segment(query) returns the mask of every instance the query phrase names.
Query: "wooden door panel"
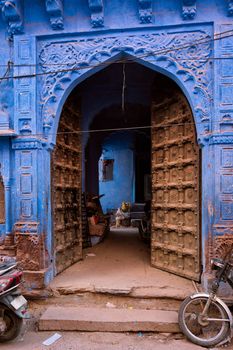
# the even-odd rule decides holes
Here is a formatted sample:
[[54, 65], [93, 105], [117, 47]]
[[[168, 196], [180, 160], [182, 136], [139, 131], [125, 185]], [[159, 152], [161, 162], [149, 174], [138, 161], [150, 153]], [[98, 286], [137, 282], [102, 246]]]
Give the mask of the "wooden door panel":
[[200, 247], [199, 224], [200, 220], [199, 215], [199, 150], [196, 141], [195, 129], [191, 111], [182, 93], [178, 91], [174, 97], [164, 106], [154, 104], [152, 110], [152, 190], [153, 194], [152, 201], [152, 228], [151, 257], [152, 265], [158, 268], [195, 280], [199, 280], [200, 276]]
[[56, 143], [52, 158], [52, 199], [53, 221], [53, 241], [56, 269], [56, 273], [60, 272], [82, 258], [82, 243], [81, 220], [81, 146], [80, 135], [74, 131], [80, 131], [80, 114], [77, 106], [72, 108], [71, 102], [67, 101], [61, 116]]

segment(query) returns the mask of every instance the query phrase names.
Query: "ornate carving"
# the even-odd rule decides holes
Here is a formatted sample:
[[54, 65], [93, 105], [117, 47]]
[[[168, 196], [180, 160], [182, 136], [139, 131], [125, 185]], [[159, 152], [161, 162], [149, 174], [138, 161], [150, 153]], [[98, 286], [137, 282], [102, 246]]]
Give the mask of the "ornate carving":
[[228, 0], [228, 14], [229, 16], [233, 16], [233, 0]]
[[196, 0], [183, 0], [182, 12], [182, 16], [184, 20], [193, 19], [196, 15]]
[[38, 222], [34, 222], [30, 221], [31, 222], [17, 222], [14, 226], [14, 231], [18, 233], [27, 234], [37, 234], [38, 232], [39, 223]]
[[151, 23], [152, 21], [152, 1], [150, 0], [138, 0], [139, 8], [139, 14], [140, 22], [144, 24], [147, 23]]
[[1, 8], [3, 17], [4, 19], [8, 24], [8, 33], [11, 38], [14, 34], [18, 34], [23, 33], [23, 20], [21, 6], [21, 0], [2, 0], [0, 3]]
[[233, 119], [231, 115], [229, 114], [225, 114], [224, 116], [223, 114], [222, 120], [220, 122], [220, 131], [225, 132], [230, 132], [232, 131], [233, 123]]
[[63, 19], [63, 0], [46, 0], [46, 10], [49, 15], [52, 29], [56, 30], [60, 30], [64, 28]]
[[216, 135], [212, 135], [210, 138], [210, 144], [233, 144], [233, 136], [231, 135], [222, 134], [218, 134]]
[[233, 248], [233, 233], [225, 233], [225, 234], [217, 236], [214, 237], [213, 245], [214, 251], [213, 257], [224, 258]]
[[17, 247], [17, 254], [16, 252], [17, 259], [25, 270], [37, 271], [42, 269], [45, 267], [45, 263], [43, 255], [45, 249], [44, 245], [44, 241], [42, 236], [37, 234], [23, 233], [17, 233], [16, 231], [15, 238], [15, 239]]
[[44, 130], [48, 133], [53, 124], [59, 99], [63, 92], [72, 81], [95, 66], [107, 60], [121, 52], [128, 53], [143, 60], [152, 62], [156, 65], [175, 74], [182, 84], [188, 84], [188, 88], [193, 94], [194, 103], [201, 112], [196, 116], [204, 119], [206, 123], [209, 119], [212, 83], [211, 72], [208, 62], [208, 58], [211, 54], [211, 48], [210, 35], [204, 31], [196, 30], [196, 31], [184, 33], [184, 32], [169, 33], [157, 31], [150, 34], [123, 36], [119, 36], [90, 38], [68, 42], [49, 42], [41, 43], [39, 58], [40, 67], [42, 72], [47, 74], [41, 76], [42, 92], [41, 100]]
[[104, 19], [103, 4], [103, 0], [88, 0], [89, 6], [91, 13], [91, 21], [92, 27], [96, 28], [97, 27], [102, 27], [104, 24]]
[[20, 138], [17, 138], [12, 141], [12, 149], [18, 149], [16, 150], [23, 149], [41, 149], [43, 145], [42, 146], [42, 142], [40, 140], [34, 139], [29, 140], [28, 138], [24, 139]]
[[46, 263], [44, 255], [45, 248], [44, 243], [44, 236], [39, 234], [38, 235], [38, 230], [39, 222], [17, 222], [14, 227], [15, 236], [15, 240], [17, 248], [17, 259], [25, 270], [35, 271], [40, 270], [46, 267]]
[[31, 133], [32, 131], [31, 124], [31, 120], [29, 119], [20, 119], [20, 128], [19, 130], [21, 134], [27, 135]]

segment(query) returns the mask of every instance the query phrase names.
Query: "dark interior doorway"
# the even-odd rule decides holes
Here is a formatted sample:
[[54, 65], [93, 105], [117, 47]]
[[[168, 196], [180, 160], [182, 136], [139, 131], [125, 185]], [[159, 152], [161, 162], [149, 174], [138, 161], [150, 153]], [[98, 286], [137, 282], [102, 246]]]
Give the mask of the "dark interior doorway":
[[[200, 261], [199, 164], [199, 151], [196, 138], [194, 122], [190, 106], [181, 89], [172, 80], [137, 63], [115, 63], [90, 77], [74, 89], [64, 107], [59, 129], [73, 131], [73, 125], [82, 137], [65, 138], [61, 136], [55, 153], [55, 177], [57, 181], [55, 194], [56, 208], [54, 224], [59, 232], [57, 244], [64, 257], [73, 249], [72, 237], [74, 233], [79, 251], [81, 251], [83, 241], [78, 230], [79, 221], [75, 229], [71, 229], [76, 212], [73, 207], [73, 197], [77, 209], [83, 191], [99, 195], [99, 161], [105, 147], [109, 153], [109, 144], [105, 142], [117, 135], [117, 146], [124, 156], [128, 153], [133, 153], [133, 170], [134, 192], [129, 202], [145, 202], [147, 197], [151, 195], [151, 262], [153, 266], [186, 277], [198, 280], [200, 275]], [[109, 196], [118, 200], [118, 204], [107, 204], [105, 208], [115, 209], [121, 204], [120, 191], [126, 196], [127, 192], [124, 185], [130, 173], [127, 169], [124, 176], [114, 173], [116, 166], [116, 158], [110, 155], [102, 160], [106, 171], [102, 176], [105, 182], [121, 179], [114, 187], [116, 191]], [[69, 227], [68, 234], [63, 236], [64, 228]], [[123, 166], [128, 163], [124, 159]], [[75, 196], [72, 192], [75, 187]], [[79, 218], [83, 216], [79, 213]]]

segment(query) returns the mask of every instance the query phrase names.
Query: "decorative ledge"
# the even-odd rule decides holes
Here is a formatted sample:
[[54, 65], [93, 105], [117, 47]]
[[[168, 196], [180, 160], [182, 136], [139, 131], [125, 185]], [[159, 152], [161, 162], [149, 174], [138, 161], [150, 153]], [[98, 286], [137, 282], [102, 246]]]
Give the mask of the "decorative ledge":
[[89, 6], [89, 8], [91, 12], [91, 24], [93, 28], [102, 27], [104, 26], [104, 11], [103, 0], [88, 0]]
[[8, 26], [7, 30], [10, 37], [11, 37], [16, 34], [20, 34], [23, 33], [23, 24], [22, 7], [21, 0], [12, 0], [10, 1], [6, 0], [2, 0], [1, 2], [0, 0], [0, 5], [2, 13], [3, 19], [7, 22]]
[[139, 14], [140, 22], [144, 24], [153, 22], [152, 21], [152, 1], [150, 0], [138, 0], [139, 8]]
[[228, 14], [229, 16], [233, 16], [233, 0], [228, 0]]
[[187, 20], [194, 19], [196, 15], [197, 10], [196, 9], [196, 0], [183, 0], [182, 11], [182, 16], [184, 20]]
[[229, 114], [225, 114], [222, 118], [222, 119], [219, 124], [220, 124], [220, 131], [223, 132], [233, 132], [233, 119], [231, 115]]
[[8, 129], [4, 130], [0, 129], [0, 137], [3, 136], [14, 136], [16, 135], [16, 131], [12, 129]]
[[211, 144], [232, 144], [233, 142], [233, 137], [232, 133], [228, 133], [226, 134], [216, 134], [211, 136], [209, 142]]
[[63, 9], [63, 0], [46, 0], [46, 10], [50, 18], [50, 20], [51, 26], [53, 30], [61, 30], [64, 28]]

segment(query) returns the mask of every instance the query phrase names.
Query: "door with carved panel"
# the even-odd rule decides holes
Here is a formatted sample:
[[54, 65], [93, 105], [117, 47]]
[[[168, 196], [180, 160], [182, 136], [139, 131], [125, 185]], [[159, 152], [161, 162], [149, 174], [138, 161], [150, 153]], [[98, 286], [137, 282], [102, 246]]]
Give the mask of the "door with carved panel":
[[80, 113], [77, 105], [72, 105], [72, 101], [68, 100], [64, 106], [60, 120], [55, 148], [52, 157], [52, 200], [53, 222], [53, 244], [55, 260], [56, 272], [59, 273], [82, 258], [82, 243], [81, 220], [81, 137], [76, 131], [80, 131]]
[[200, 276], [200, 237], [199, 192], [199, 149], [196, 140], [195, 128], [191, 110], [186, 100], [181, 91], [177, 91], [175, 94], [167, 98], [164, 103], [153, 102], [152, 109], [152, 204], [152, 230], [151, 253], [151, 261], [153, 266], [194, 280], [199, 280]]

